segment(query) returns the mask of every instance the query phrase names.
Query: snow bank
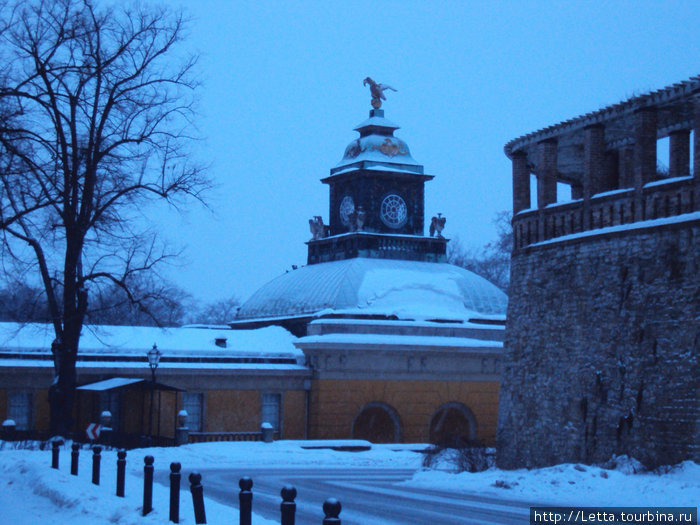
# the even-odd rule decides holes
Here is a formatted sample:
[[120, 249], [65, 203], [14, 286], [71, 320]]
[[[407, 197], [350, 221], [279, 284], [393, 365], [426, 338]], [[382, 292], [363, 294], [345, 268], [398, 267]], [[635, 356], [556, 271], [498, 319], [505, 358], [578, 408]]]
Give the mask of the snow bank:
[[[663, 468], [651, 473], [638, 472], [642, 464], [634, 460], [623, 457], [618, 459], [614, 469], [605, 469], [600, 467], [575, 464], [564, 464], [541, 469], [505, 471], [493, 468], [479, 473], [453, 473], [442, 470], [423, 470], [416, 473], [413, 479], [402, 483], [408, 486], [434, 489], [445, 488], [458, 492], [473, 493], [548, 505], [576, 506], [696, 506], [700, 500], [700, 465], [688, 460], [676, 466]], [[445, 469], [445, 463], [441, 461], [440, 466]]]
[[[179, 461], [183, 464], [181, 487], [189, 487], [187, 476], [203, 464], [194, 469], [187, 455], [179, 453], [180, 449], [139, 449], [128, 452], [125, 488], [125, 498], [116, 497], [116, 451], [102, 452], [101, 483], [98, 487], [91, 483], [92, 451], [81, 449], [79, 473], [78, 477], [69, 475], [70, 463], [70, 446], [61, 447], [60, 470], [50, 469], [51, 451], [0, 450], [0, 472], [3, 481], [0, 493], [0, 506], [3, 510], [1, 522], [16, 525], [35, 525], [39, 523], [50, 523], [54, 525], [74, 525], [80, 523], [95, 525], [141, 525], [169, 523], [169, 487], [154, 482], [153, 495], [153, 511], [145, 517], [141, 516], [143, 492], [143, 458], [149, 454], [154, 456], [156, 471], [168, 469], [171, 461]], [[203, 480], [207, 522], [212, 525], [234, 523], [238, 518], [238, 510], [206, 498], [206, 480]], [[191, 497], [188, 491], [182, 491], [180, 499], [180, 523], [187, 525], [195, 523]], [[257, 525], [279, 525], [278, 522], [267, 520], [253, 514], [253, 522]]]

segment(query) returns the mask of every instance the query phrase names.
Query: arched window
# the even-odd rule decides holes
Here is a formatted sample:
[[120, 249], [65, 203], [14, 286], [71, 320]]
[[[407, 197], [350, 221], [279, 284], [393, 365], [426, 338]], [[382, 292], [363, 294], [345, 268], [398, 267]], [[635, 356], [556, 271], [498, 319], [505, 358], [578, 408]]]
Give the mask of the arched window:
[[431, 420], [430, 425], [430, 442], [447, 446], [456, 447], [463, 446], [477, 437], [476, 427], [476, 418], [470, 409], [461, 403], [457, 402], [450, 402], [440, 406], [436, 411]]
[[402, 432], [400, 420], [397, 411], [387, 404], [375, 402], [367, 404], [356, 417], [353, 424], [352, 435], [354, 439], [361, 439], [376, 443], [389, 443], [400, 442]]

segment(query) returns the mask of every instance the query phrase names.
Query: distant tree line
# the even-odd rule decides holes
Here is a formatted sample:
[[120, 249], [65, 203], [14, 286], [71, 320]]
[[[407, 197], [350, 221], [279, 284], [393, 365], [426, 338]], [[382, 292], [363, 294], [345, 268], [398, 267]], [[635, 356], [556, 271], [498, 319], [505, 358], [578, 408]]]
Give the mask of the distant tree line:
[[[222, 325], [232, 320], [240, 303], [236, 296], [206, 302], [198, 301], [183, 289], [166, 281], [152, 281], [140, 283], [138, 293], [140, 300], [136, 303], [130, 302], [117, 286], [106, 286], [95, 291], [85, 318], [85, 324], [144, 326], [180, 326], [186, 324], [209, 324]], [[40, 287], [20, 282], [0, 285], [0, 322], [26, 322], [49, 323], [51, 318], [44, 290]]]
[[510, 259], [513, 242], [513, 235], [511, 223], [513, 213], [505, 211], [497, 214], [494, 220], [497, 230], [497, 239], [482, 247], [476, 248], [465, 246], [460, 238], [453, 238], [448, 245], [447, 259], [449, 263], [462, 267], [479, 275], [490, 281], [507, 293], [510, 277]]

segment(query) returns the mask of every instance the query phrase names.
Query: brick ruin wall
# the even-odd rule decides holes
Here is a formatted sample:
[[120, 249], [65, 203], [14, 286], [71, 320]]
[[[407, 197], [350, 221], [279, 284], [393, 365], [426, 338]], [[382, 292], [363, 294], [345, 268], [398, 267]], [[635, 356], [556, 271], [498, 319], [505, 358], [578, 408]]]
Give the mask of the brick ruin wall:
[[565, 462], [602, 463], [615, 454], [629, 454], [651, 467], [689, 459], [700, 460], [700, 223], [696, 221], [553, 243], [523, 249], [512, 257], [505, 358], [500, 397], [498, 433], [498, 464], [503, 468], [536, 467]]

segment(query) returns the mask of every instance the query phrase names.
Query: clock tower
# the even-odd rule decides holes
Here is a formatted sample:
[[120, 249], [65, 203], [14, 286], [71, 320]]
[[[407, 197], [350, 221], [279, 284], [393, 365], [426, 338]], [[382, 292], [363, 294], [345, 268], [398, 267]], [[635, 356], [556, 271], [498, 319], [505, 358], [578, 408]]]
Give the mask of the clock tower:
[[381, 102], [373, 89], [373, 108], [369, 114], [369, 118], [354, 128], [360, 136], [348, 145], [342, 159], [321, 182], [329, 185], [329, 225], [323, 225], [320, 216], [310, 221], [314, 237], [308, 243], [308, 264], [359, 257], [445, 262], [447, 240], [440, 233], [445, 218], [433, 218], [439, 222], [437, 228], [431, 226], [431, 233], [437, 232], [437, 237], [424, 236], [424, 182], [434, 179], [432, 175], [426, 175], [422, 166], [413, 159], [406, 143], [393, 135], [398, 126], [384, 118], [384, 111], [379, 108]]

